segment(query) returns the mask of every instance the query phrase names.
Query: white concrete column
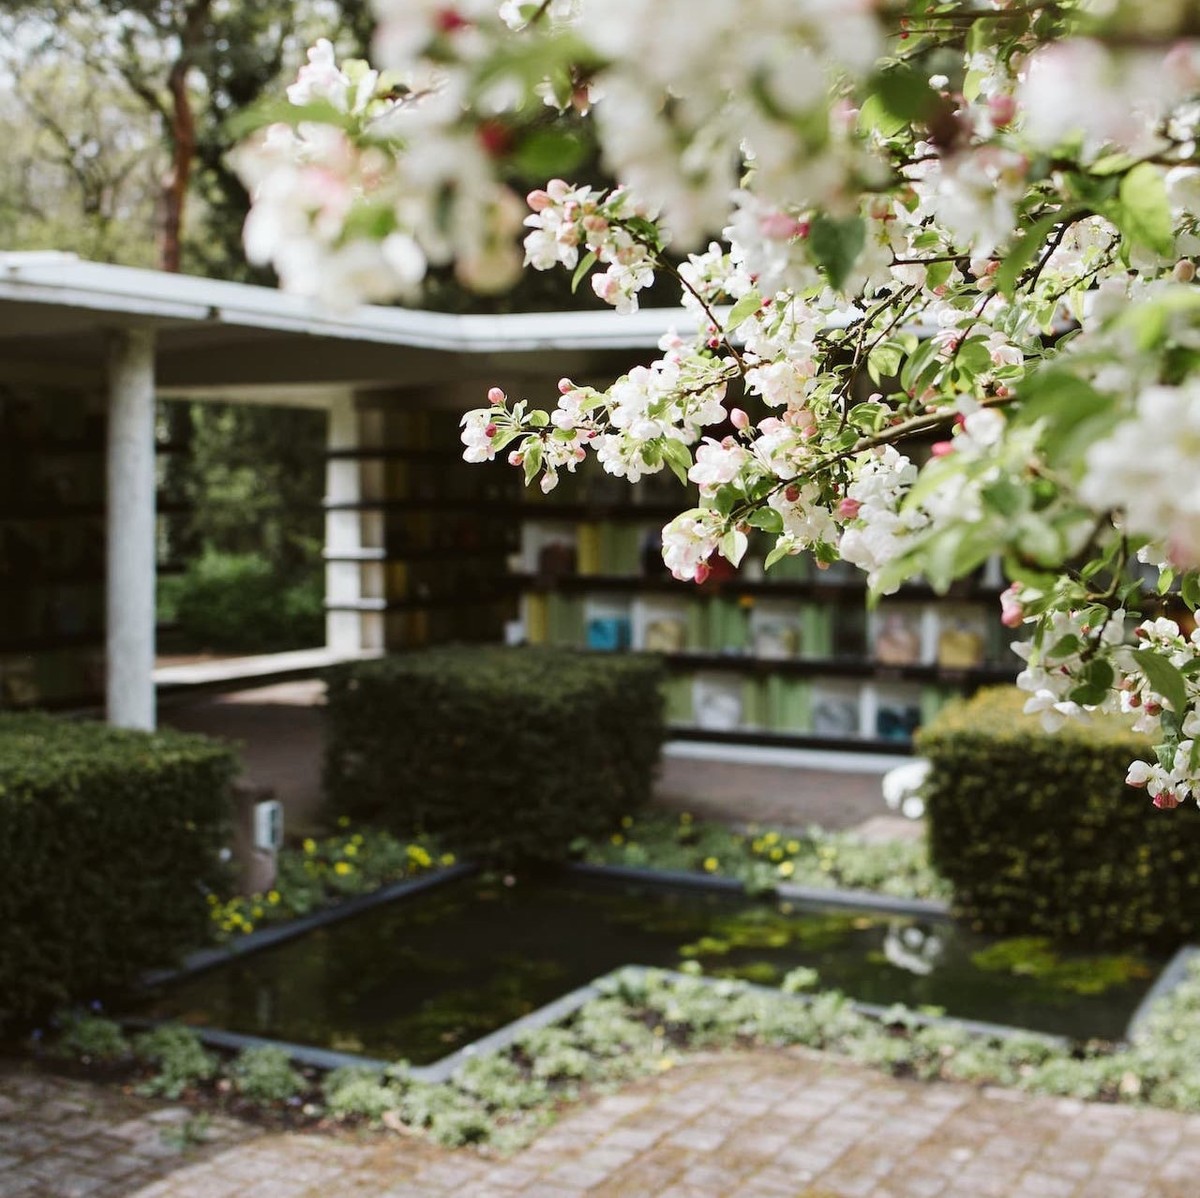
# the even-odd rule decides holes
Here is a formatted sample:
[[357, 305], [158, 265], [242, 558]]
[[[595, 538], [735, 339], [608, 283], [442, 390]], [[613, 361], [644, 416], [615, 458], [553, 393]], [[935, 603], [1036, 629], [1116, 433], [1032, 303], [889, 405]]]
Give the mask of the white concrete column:
[[156, 612], [155, 331], [143, 328], [113, 332], [108, 363], [107, 469], [106, 706], [108, 723], [122, 727], [152, 730], [157, 720], [153, 678]]
[[[326, 513], [325, 527], [326, 579], [326, 599], [328, 603], [356, 604], [364, 598], [363, 572], [374, 555], [364, 543], [362, 512], [355, 510], [331, 510]], [[382, 648], [380, 617], [357, 610], [331, 610], [326, 613], [326, 647], [339, 652], [352, 654]], [[327, 448], [331, 451], [353, 451], [362, 447], [361, 417], [352, 392], [343, 392], [334, 397], [329, 408], [327, 438]], [[326, 496], [330, 502], [357, 503], [363, 498], [361, 461], [355, 458], [330, 457], [326, 467]]]

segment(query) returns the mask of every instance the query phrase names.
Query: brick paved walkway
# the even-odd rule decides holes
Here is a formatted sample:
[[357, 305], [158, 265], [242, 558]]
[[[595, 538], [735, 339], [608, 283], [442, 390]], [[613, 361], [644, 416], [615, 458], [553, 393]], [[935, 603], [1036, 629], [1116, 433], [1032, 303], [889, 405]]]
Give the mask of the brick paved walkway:
[[1031, 1096], [1005, 1090], [904, 1082], [805, 1050], [701, 1056], [669, 1072], [575, 1108], [528, 1148], [505, 1161], [435, 1148], [419, 1139], [385, 1135], [271, 1135], [232, 1121], [215, 1121], [203, 1146], [181, 1144], [182, 1108], [141, 1102], [107, 1089], [0, 1068], [0, 1198], [583, 1198], [999, 1198], [1195, 1198], [1200, 1189], [1200, 1117]]

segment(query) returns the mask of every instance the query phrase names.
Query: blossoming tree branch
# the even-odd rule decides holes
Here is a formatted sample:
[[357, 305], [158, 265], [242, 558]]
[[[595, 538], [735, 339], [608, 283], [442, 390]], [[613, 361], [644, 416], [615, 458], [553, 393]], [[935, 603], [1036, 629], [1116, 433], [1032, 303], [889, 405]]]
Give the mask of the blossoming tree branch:
[[[738, 564], [753, 530], [771, 541], [767, 563], [802, 551], [859, 565], [879, 595], [919, 577], [941, 590], [999, 553], [1011, 583], [1001, 599], [1004, 622], [1029, 627], [1020, 682], [1049, 727], [1097, 711], [1126, 711], [1159, 740], [1156, 764], [1133, 763], [1127, 776], [1164, 808], [1200, 794], [1200, 635], [1179, 626], [1200, 601], [1200, 294], [1194, 282], [1200, 246], [1200, 16], [1187, 0], [625, 0], [376, 0], [378, 71], [315, 46], [280, 111], [235, 153], [254, 202], [245, 233], [249, 256], [274, 265], [285, 287], [337, 304], [414, 297], [428, 265], [453, 263], [461, 282], [482, 292], [508, 287], [523, 263], [537, 270], [563, 269], [621, 313], [663, 272], [674, 279], [695, 336], [664, 338], [659, 359], [599, 389], [562, 380], [550, 411], [495, 389], [464, 421], [465, 458], [477, 462], [503, 454], [546, 492], [592, 452], [608, 472], [631, 480], [669, 468], [696, 488], [695, 503], [663, 529], [663, 556], [676, 578], [703, 581], [716, 554]], [[556, 112], [588, 113], [615, 189], [554, 176], [522, 200], [508, 184], [516, 169], [566, 176], [580, 157]]]

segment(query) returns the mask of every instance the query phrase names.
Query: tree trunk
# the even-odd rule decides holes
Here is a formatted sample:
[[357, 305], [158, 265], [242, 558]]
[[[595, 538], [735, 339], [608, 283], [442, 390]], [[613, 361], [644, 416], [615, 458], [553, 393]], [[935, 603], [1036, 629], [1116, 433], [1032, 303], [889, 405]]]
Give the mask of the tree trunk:
[[196, 0], [188, 7], [180, 37], [179, 55], [168, 75], [167, 86], [170, 97], [170, 136], [172, 151], [171, 168], [163, 190], [163, 214], [160, 268], [165, 271], [179, 272], [181, 264], [181, 249], [185, 208], [196, 150], [195, 118], [187, 88], [187, 76], [192, 65], [194, 49], [201, 44], [212, 0]]
[[180, 270], [182, 229], [187, 196], [195, 150], [195, 126], [186, 80], [189, 64], [182, 59], [173, 65], [168, 80], [168, 86], [171, 97], [171, 134], [172, 156], [170, 172], [164, 185], [163, 200], [163, 217], [160, 268], [165, 271], [176, 272]]

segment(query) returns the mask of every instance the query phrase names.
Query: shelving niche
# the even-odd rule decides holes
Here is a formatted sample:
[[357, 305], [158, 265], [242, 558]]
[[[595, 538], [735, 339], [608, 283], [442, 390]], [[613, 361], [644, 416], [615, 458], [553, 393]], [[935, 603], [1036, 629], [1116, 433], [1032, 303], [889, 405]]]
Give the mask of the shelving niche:
[[346, 606], [373, 623], [380, 646], [395, 649], [454, 640], [527, 642], [603, 652], [660, 652], [669, 668], [667, 711], [677, 737], [904, 753], [914, 730], [952, 697], [991, 682], [1012, 680], [1019, 665], [998, 615], [1002, 580], [993, 563], [943, 598], [924, 586], [910, 584], [869, 612], [864, 579], [854, 568], [840, 565], [821, 570], [807, 557], [788, 558], [763, 572], [764, 544], [753, 548], [738, 572], [717, 570], [702, 587], [673, 581], [660, 560], [659, 530], [683, 505], [678, 483], [664, 473], [633, 486], [587, 467], [563, 478], [549, 495], [523, 487], [518, 472], [500, 462], [482, 466], [462, 463], [456, 412], [379, 409], [361, 413], [361, 447], [341, 453], [360, 463], [360, 497], [331, 507], [356, 514], [361, 522], [360, 597]]

